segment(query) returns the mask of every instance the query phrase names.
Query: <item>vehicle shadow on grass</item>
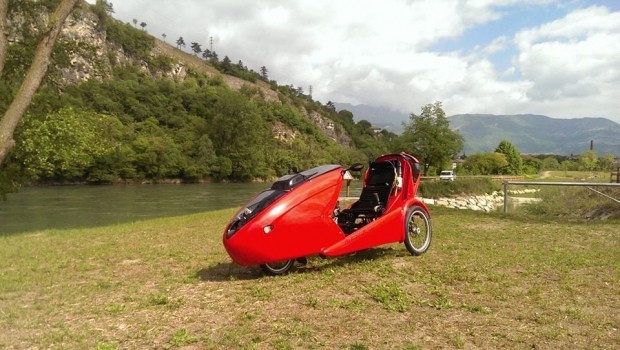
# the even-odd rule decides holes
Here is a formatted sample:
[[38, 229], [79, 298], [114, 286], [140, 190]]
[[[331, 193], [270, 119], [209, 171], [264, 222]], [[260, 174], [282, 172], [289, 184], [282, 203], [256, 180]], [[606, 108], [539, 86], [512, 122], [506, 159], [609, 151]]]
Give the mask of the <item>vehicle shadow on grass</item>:
[[366, 261], [380, 260], [384, 258], [392, 258], [401, 256], [402, 252], [389, 247], [377, 247], [360, 251], [339, 257], [329, 258], [323, 262], [319, 260], [310, 259], [307, 265], [303, 266], [299, 266], [296, 270], [297, 273], [311, 273], [320, 272], [333, 269], [362, 263]]
[[224, 282], [234, 280], [249, 280], [261, 278], [263, 275], [259, 269], [254, 267], [241, 266], [230, 262], [220, 263], [199, 270], [196, 274], [201, 281]]
[[[311, 257], [306, 265], [296, 262], [295, 267], [291, 273], [299, 273], [303, 274], [310, 273], [319, 273], [323, 271], [354, 264], [361, 263], [365, 261], [378, 260], [387, 257], [397, 257], [410, 254], [404, 251], [400, 251], [389, 247], [381, 247], [368, 249], [340, 257], [330, 258], [325, 260], [321, 260], [317, 257]], [[224, 282], [234, 280], [251, 280], [261, 278], [265, 276], [258, 267], [240, 266], [230, 262], [220, 263], [199, 270], [196, 274], [201, 281]]]

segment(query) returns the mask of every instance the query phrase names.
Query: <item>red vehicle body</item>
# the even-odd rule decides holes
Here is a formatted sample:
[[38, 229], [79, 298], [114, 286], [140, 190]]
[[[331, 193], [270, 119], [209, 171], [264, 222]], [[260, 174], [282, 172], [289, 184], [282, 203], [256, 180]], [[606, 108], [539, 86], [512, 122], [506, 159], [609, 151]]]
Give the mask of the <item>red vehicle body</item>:
[[339, 197], [346, 171], [359, 171], [363, 167], [360, 163], [346, 170], [341, 165], [325, 165], [283, 176], [275, 181], [271, 187], [257, 195], [234, 216], [225, 229], [223, 243], [232, 260], [238, 264], [247, 266], [259, 264], [266, 273], [276, 275], [288, 272], [295, 262], [310, 256], [335, 257], [385, 244], [403, 242], [413, 255], [419, 255], [425, 252], [430, 245], [432, 229], [429, 212], [425, 204], [415, 197], [421, 176], [419, 161], [408, 153], [382, 155], [370, 163], [365, 173], [362, 191], [359, 199], [344, 211], [339, 208]]

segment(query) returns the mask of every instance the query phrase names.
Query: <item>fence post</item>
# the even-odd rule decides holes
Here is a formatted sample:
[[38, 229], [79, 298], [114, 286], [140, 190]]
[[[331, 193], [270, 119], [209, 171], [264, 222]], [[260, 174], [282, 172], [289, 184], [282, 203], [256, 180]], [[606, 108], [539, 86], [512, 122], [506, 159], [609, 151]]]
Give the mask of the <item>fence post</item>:
[[504, 214], [507, 214], [508, 204], [508, 181], [504, 181], [503, 184], [504, 195], [503, 206], [503, 210]]

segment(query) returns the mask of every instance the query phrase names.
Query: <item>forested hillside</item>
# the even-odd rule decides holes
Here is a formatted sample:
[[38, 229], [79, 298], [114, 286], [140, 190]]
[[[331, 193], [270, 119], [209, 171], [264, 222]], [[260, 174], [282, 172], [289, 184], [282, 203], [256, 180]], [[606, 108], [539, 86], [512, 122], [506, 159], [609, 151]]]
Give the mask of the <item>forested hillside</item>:
[[[323, 105], [292, 86], [280, 86], [263, 72], [259, 74], [225, 56], [222, 60], [212, 53], [203, 57], [189, 54], [155, 39], [142, 30], [115, 20], [111, 3], [99, 0], [96, 5], [81, 4], [66, 21], [61, 37], [57, 42], [48, 74], [15, 135], [16, 145], [8, 160], [0, 167], [0, 183], [39, 182], [72, 182], [111, 183], [121, 181], [160, 181], [174, 179], [185, 181], [218, 180], [244, 181], [273, 178], [289, 171], [292, 167], [305, 168], [324, 163], [347, 164], [368, 159], [389, 151], [388, 143], [395, 135], [387, 132], [375, 134], [367, 122], [354, 123], [351, 112], [334, 110], [333, 105]], [[0, 112], [4, 112], [19, 86], [31, 61], [36, 43], [41, 33], [41, 13], [50, 12], [58, 0], [41, 1], [9, 1], [9, 48], [3, 76], [0, 82]]]

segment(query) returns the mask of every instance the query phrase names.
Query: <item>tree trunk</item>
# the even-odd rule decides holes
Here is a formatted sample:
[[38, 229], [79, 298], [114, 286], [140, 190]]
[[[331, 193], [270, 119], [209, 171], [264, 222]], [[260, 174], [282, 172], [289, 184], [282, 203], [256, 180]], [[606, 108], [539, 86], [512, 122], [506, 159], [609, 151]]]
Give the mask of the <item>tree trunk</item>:
[[[48, 26], [36, 48], [32, 63], [17, 93], [0, 121], [0, 165], [2, 163], [14, 145], [13, 135], [14, 131], [30, 104], [35, 93], [46, 74], [50, 61], [50, 57], [56, 40], [59, 35], [65, 20], [77, 4], [79, 0], [61, 0], [60, 4], [50, 17]], [[3, 7], [8, 1], [6, 0], [0, 0]], [[2, 23], [6, 23], [6, 19], [4, 19]]]
[[8, 0], [0, 0], [0, 78], [1, 78], [6, 57], [8, 46], [8, 31], [7, 20], [8, 4]]

